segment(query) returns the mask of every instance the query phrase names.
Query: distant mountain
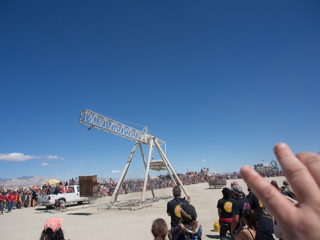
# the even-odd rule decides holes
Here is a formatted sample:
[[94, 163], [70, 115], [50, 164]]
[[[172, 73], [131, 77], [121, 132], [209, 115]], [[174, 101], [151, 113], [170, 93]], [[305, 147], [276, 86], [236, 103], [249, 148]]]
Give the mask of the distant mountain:
[[16, 179], [23, 179], [21, 180], [33, 178], [33, 176], [23, 176], [19, 178]]
[[11, 178], [0, 178], [0, 183], [8, 180], [11, 180]]
[[44, 186], [42, 185], [51, 178], [47, 177], [35, 177], [31, 176], [27, 177], [28, 176], [24, 176], [20, 178], [6, 179], [7, 180], [2, 180], [6, 178], [1, 178], [0, 181], [0, 185], [5, 187], [6, 188], [15, 188], [19, 187], [38, 186]]

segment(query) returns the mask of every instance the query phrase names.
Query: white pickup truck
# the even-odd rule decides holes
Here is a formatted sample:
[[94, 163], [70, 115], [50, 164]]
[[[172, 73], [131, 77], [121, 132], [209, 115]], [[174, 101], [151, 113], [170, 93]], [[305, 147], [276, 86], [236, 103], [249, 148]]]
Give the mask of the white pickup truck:
[[73, 185], [68, 188], [72, 190], [68, 193], [62, 193], [46, 195], [38, 195], [38, 205], [42, 206], [46, 206], [46, 208], [51, 208], [55, 205], [55, 200], [58, 199], [61, 204], [61, 205], [65, 206], [66, 204], [75, 203], [81, 204], [86, 201], [90, 204], [93, 204], [95, 199], [94, 198], [82, 197], [80, 196], [79, 187], [78, 185]]

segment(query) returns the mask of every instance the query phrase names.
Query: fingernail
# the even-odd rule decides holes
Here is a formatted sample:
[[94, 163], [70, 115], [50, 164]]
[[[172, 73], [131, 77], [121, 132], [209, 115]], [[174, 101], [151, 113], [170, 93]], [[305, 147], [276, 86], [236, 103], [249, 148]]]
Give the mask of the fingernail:
[[287, 145], [284, 143], [278, 143], [274, 148], [274, 150], [279, 150], [285, 148]]

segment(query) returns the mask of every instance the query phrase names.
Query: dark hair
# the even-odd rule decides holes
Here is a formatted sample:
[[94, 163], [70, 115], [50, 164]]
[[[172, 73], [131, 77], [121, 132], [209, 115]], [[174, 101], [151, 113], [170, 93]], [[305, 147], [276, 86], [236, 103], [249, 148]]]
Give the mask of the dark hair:
[[64, 233], [60, 227], [56, 232], [53, 232], [51, 228], [47, 228], [47, 231], [43, 230], [40, 237], [40, 240], [64, 240]]
[[181, 195], [181, 190], [179, 186], [174, 186], [173, 189], [173, 193], [174, 197], [180, 197]]
[[168, 227], [164, 219], [160, 218], [159, 218], [155, 220], [154, 219], [152, 226], [151, 231], [155, 239], [156, 240], [164, 240], [168, 233]]
[[232, 198], [232, 194], [229, 188], [223, 188], [222, 192], [224, 197], [222, 198], [227, 199]]
[[242, 215], [244, 219], [248, 220], [247, 221], [247, 224], [250, 229], [258, 230], [257, 229], [257, 223], [255, 214], [254, 210], [244, 210]]

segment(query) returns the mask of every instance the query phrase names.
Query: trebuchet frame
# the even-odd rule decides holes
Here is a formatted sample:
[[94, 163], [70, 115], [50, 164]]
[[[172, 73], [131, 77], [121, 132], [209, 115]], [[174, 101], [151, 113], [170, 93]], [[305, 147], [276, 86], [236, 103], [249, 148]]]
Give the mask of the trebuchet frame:
[[[91, 127], [88, 129], [95, 128], [104, 131], [135, 141], [135, 144], [128, 159], [120, 178], [114, 191], [110, 202], [113, 203], [117, 200], [118, 195], [129, 168], [138, 145], [140, 149], [142, 158], [145, 168], [145, 175], [143, 189], [141, 199], [141, 203], [145, 203], [145, 192], [148, 180], [150, 187], [151, 181], [149, 173], [152, 151], [155, 146], [157, 149], [165, 167], [168, 172], [173, 183], [180, 186], [184, 192], [188, 200], [190, 200], [190, 197], [187, 192], [173, 168], [166, 156], [166, 143], [158, 138], [150, 134], [146, 126], [143, 131], [138, 130], [94, 112], [86, 109], [86, 110], [80, 112], [80, 116], [79, 123], [86, 125]], [[147, 163], [146, 163], [141, 143], [149, 146], [149, 150]], [[162, 151], [161, 145], [165, 145], [165, 152]], [[155, 196], [154, 191], [152, 187], [151, 187], [151, 191], [154, 198]]]

